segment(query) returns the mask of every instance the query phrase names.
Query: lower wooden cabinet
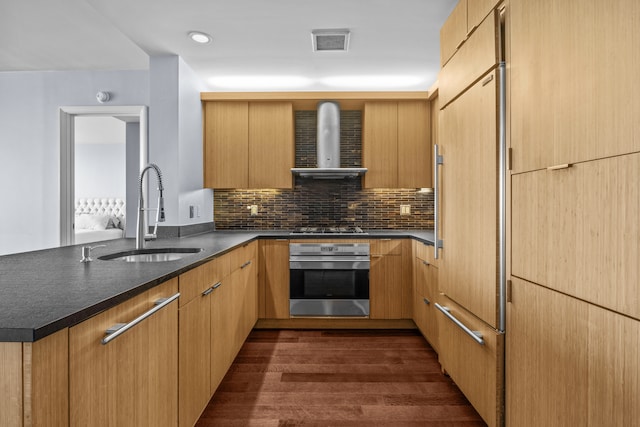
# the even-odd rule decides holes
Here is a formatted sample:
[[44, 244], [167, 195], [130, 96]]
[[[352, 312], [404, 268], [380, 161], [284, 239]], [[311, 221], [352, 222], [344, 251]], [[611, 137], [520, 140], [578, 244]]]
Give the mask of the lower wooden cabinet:
[[175, 300], [108, 343], [103, 345], [101, 341], [105, 336], [105, 331], [117, 324], [129, 322], [152, 308], [158, 299], [171, 297], [178, 292], [178, 279], [173, 279], [144, 293], [93, 317], [69, 329], [69, 400], [70, 426], [176, 426], [178, 417], [178, 304]]
[[68, 330], [66, 328], [35, 342], [0, 342], [0, 426], [7, 427], [64, 427], [69, 425], [68, 364]]
[[259, 294], [260, 298], [259, 313], [259, 318], [270, 319], [289, 319], [290, 315], [289, 310], [290, 306], [289, 301], [289, 283], [290, 279], [289, 260], [289, 239], [276, 240], [261, 240], [259, 243]]
[[438, 270], [434, 263], [432, 257], [426, 256], [429, 252], [421, 249], [425, 248], [424, 244], [414, 241], [413, 244], [414, 248], [413, 283], [414, 295], [413, 317], [414, 321], [423, 335], [429, 342], [436, 352], [439, 352], [438, 337], [438, 316], [436, 311], [435, 304], [438, 300]]
[[[467, 333], [441, 312], [438, 312], [439, 340], [439, 360], [443, 368], [449, 375], [489, 426], [501, 426], [503, 413], [504, 337], [484, 322], [445, 296], [440, 294], [438, 304], [460, 321], [469, 329], [470, 333], [477, 332], [482, 336], [483, 344], [479, 344]], [[517, 423], [512, 426], [521, 426]]]
[[630, 318], [532, 283], [512, 278], [511, 302], [507, 306], [506, 418], [508, 426], [576, 425], [587, 426], [636, 426], [640, 417], [640, 322]]
[[370, 319], [400, 319], [412, 317], [412, 304], [410, 240], [405, 239], [371, 239], [370, 244], [371, 259], [370, 270]]

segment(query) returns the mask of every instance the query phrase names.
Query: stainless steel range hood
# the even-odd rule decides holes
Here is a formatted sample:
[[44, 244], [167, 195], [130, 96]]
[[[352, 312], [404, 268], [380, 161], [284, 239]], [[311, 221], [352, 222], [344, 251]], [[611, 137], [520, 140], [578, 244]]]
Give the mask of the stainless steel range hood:
[[323, 101], [318, 104], [317, 110], [318, 114], [317, 123], [317, 168], [291, 168], [293, 174], [304, 178], [325, 179], [336, 179], [353, 178], [361, 176], [367, 171], [367, 168], [340, 168], [340, 113], [339, 106], [336, 102], [328, 101]]

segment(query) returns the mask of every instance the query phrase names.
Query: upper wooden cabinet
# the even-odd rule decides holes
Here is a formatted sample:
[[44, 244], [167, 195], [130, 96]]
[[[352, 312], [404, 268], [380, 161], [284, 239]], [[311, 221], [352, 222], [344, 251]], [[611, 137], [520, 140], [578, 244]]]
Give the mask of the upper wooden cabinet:
[[439, 100], [441, 108], [446, 106], [455, 98], [475, 82], [479, 78], [498, 65], [500, 58], [499, 15], [497, 11], [493, 11], [479, 26], [459, 50], [442, 69], [439, 76]]
[[509, 7], [510, 31], [510, 84], [512, 167], [515, 172], [524, 172], [561, 164], [568, 164], [640, 151], [640, 84], [640, 62], [637, 54], [640, 50], [640, 33], [637, 29], [640, 12], [640, 2], [633, 0], [616, 0], [615, 5], [595, 0], [582, 1], [577, 9], [572, 2], [513, 0]]
[[440, 54], [441, 66], [444, 66], [475, 30], [489, 13], [502, 0], [460, 0], [440, 30]]
[[388, 102], [366, 102], [364, 106], [363, 133], [363, 166], [368, 168], [363, 181], [363, 188], [414, 188], [431, 187], [431, 130], [429, 105], [427, 101], [410, 101]]
[[290, 169], [294, 166], [294, 131], [293, 108], [291, 102], [264, 102], [208, 101], [204, 103], [205, 126], [204, 133], [204, 186], [210, 188], [293, 188], [293, 179]]

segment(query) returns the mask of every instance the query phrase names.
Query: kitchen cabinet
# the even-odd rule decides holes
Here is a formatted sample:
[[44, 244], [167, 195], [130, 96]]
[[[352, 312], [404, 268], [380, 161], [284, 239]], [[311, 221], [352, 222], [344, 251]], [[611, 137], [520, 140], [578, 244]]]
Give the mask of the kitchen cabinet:
[[69, 425], [68, 364], [68, 330], [66, 328], [35, 342], [0, 342], [0, 405], [0, 425], [10, 427], [34, 426], [51, 427], [63, 427]]
[[293, 178], [290, 170], [294, 165], [294, 124], [292, 102], [262, 102], [206, 101], [204, 105], [205, 124], [204, 137], [204, 186], [210, 188], [293, 188]]
[[441, 66], [444, 66], [455, 53], [465, 40], [467, 36], [467, 0], [459, 0], [457, 4], [443, 25], [440, 30], [440, 60]]
[[259, 318], [268, 319], [286, 319], [290, 318], [289, 309], [289, 239], [277, 239], [275, 240], [260, 240], [259, 245]]
[[438, 300], [438, 269], [436, 265], [436, 261], [433, 257], [433, 247], [417, 241], [413, 241], [413, 284], [414, 300], [413, 315], [414, 321], [423, 335], [427, 340], [437, 353], [438, 351], [438, 319], [436, 311], [435, 304]]
[[363, 179], [363, 188], [416, 188], [431, 187], [431, 138], [429, 105], [427, 101], [402, 101], [394, 102], [370, 101], [364, 103], [363, 136], [363, 166], [369, 169]]
[[394, 319], [411, 318], [411, 297], [412, 293], [411, 282], [411, 265], [407, 266], [407, 261], [410, 261], [410, 245], [410, 241], [402, 239], [371, 239], [370, 244], [371, 261], [370, 268], [370, 319]]
[[[449, 375], [489, 426], [496, 426], [501, 425], [503, 417], [503, 387], [504, 365], [504, 334], [500, 333], [479, 319], [466, 309], [445, 296], [441, 295], [437, 304], [467, 327], [471, 331], [465, 332], [440, 310], [438, 312], [439, 342], [439, 360], [443, 369]], [[481, 336], [484, 343], [480, 344], [469, 335]]]
[[[179, 427], [193, 426], [201, 414], [218, 384], [214, 382], [217, 377], [212, 372], [212, 351], [216, 348], [213, 343], [218, 340], [217, 329], [212, 331], [214, 324], [211, 317], [215, 315], [217, 309], [213, 294], [219, 286], [220, 281], [224, 275], [228, 275], [228, 269], [223, 268], [228, 257], [223, 256], [186, 272], [179, 276], [179, 287], [181, 294], [179, 311]], [[219, 293], [215, 293], [215, 298], [219, 300]]]
[[502, 0], [459, 0], [456, 6], [440, 30], [440, 58], [441, 66], [444, 67], [462, 45], [469, 39], [471, 35], [485, 18], [498, 4]]
[[640, 93], [640, 62], [635, 54], [640, 48], [640, 33], [636, 31], [640, 7], [640, 3], [633, 0], [621, 0], [612, 5], [594, 0], [581, 2], [579, 9], [571, 2], [515, 0], [510, 2], [510, 80], [512, 169], [517, 173], [541, 169], [557, 165], [570, 164], [640, 151], [640, 97], [631, 95]]
[[498, 209], [498, 195], [497, 82], [499, 78], [497, 72], [492, 71], [492, 80], [482, 79], [441, 111], [441, 152], [443, 156], [441, 195], [442, 199], [442, 238], [445, 244], [441, 254], [439, 283], [441, 291], [494, 328], [498, 326], [497, 286], [498, 270], [498, 231], [497, 227]]
[[175, 296], [178, 290], [178, 279], [172, 279], [158, 286], [89, 319], [69, 329], [69, 409], [71, 426], [108, 426], [125, 425], [148, 426], [176, 426], [178, 418], [178, 303], [173, 301], [105, 345], [101, 343], [106, 330], [119, 323], [129, 322], [152, 308], [158, 299]]
[[439, 99], [441, 107], [444, 107], [475, 82], [479, 77], [484, 75], [499, 63], [501, 52], [499, 25], [499, 12], [495, 10], [482, 22], [474, 33], [441, 70], [439, 77]]
[[637, 184], [640, 179], [640, 153], [576, 164], [566, 169], [537, 171], [512, 176], [512, 275], [562, 292], [635, 318], [640, 320], [640, 269], [637, 262], [640, 256], [640, 228], [637, 217], [640, 207], [640, 190]]
[[571, 425], [598, 426], [604, 425], [631, 426], [640, 418], [638, 402], [640, 391], [640, 322], [538, 285], [514, 278], [508, 310], [508, 318], [507, 355], [506, 397], [507, 401], [507, 426]]
[[[230, 289], [230, 308], [226, 310], [230, 317], [217, 327], [231, 328], [229, 337], [231, 350], [230, 363], [234, 359], [257, 320], [258, 308], [258, 290], [256, 261], [257, 257], [257, 242], [252, 242], [234, 250], [230, 255], [230, 275], [227, 282]], [[226, 286], [224, 281], [222, 286]]]

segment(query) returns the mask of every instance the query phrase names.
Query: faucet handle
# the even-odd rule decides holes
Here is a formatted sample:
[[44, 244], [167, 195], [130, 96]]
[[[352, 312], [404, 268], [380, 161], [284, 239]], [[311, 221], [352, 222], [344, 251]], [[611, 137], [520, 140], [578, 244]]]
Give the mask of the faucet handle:
[[106, 245], [98, 245], [94, 246], [83, 246], [81, 250], [82, 256], [82, 260], [81, 258], [80, 262], [87, 263], [93, 261], [91, 257], [91, 250], [101, 247], [106, 247]]

